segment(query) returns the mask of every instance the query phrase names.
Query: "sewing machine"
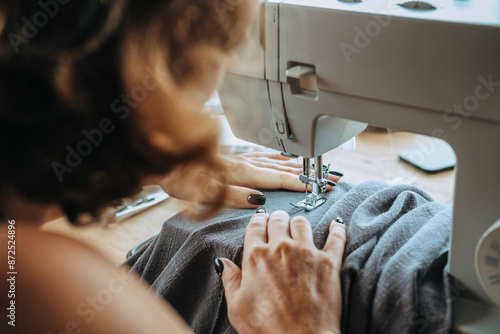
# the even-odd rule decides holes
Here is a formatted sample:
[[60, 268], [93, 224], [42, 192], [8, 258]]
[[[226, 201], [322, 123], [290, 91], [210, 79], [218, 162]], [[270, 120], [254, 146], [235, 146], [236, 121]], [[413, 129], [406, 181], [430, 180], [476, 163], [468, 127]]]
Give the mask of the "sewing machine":
[[[299, 205], [310, 211], [321, 204], [328, 171], [323, 165], [321, 155], [341, 145], [362, 131], [367, 123], [441, 138], [448, 142], [456, 153], [458, 164], [456, 175], [450, 252], [448, 268], [451, 275], [467, 287], [466, 291], [455, 292], [455, 333], [497, 333], [500, 327], [500, 23], [500, 2], [493, 0], [432, 0], [428, 2], [373, 0], [272, 0], [260, 2], [258, 12], [248, 38], [237, 51], [237, 61], [229, 67], [224, 81], [218, 91], [224, 111], [235, 135], [241, 139], [279, 150], [291, 156], [304, 156], [304, 172], [299, 178], [313, 189]], [[311, 173], [310, 158], [315, 160], [315, 173]]]

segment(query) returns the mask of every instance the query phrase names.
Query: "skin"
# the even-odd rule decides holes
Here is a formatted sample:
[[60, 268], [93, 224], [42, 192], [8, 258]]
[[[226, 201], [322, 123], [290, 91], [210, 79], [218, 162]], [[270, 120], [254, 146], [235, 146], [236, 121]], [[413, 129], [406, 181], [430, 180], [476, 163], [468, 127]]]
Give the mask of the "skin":
[[[15, 219], [16, 233], [16, 264], [19, 273], [16, 282], [16, 332], [23, 333], [189, 333], [189, 328], [165, 301], [153, 296], [146, 284], [133, 275], [118, 274], [115, 266], [93, 249], [76, 240], [54, 234], [39, 232], [40, 225], [57, 217], [61, 213], [57, 206], [37, 204], [13, 195], [3, 205], [2, 210], [8, 220]], [[257, 214], [251, 220], [247, 228], [242, 270], [228, 259], [222, 259], [225, 267], [222, 277], [225, 288], [230, 321], [240, 333], [339, 333], [341, 305], [340, 290], [340, 269], [345, 240], [345, 227], [333, 222], [324, 250], [317, 250], [313, 243], [310, 225], [305, 218], [295, 218], [291, 221], [284, 211], [270, 214]], [[304, 190], [304, 186], [297, 177], [302, 167], [298, 162], [273, 153], [222, 157], [228, 165], [229, 191], [225, 205], [242, 208], [257, 208], [246, 201], [249, 194], [261, 192], [253, 188]], [[200, 105], [212, 94], [220, 77], [221, 68], [214, 68], [212, 72], [185, 89], [187, 93], [199, 92]], [[172, 196], [186, 200], [193, 199], [194, 193], [188, 183], [178, 184], [175, 171], [157, 182]], [[1, 280], [0, 291], [8, 291], [9, 287], [6, 280]], [[3, 220], [0, 229], [7, 232], [7, 222]], [[1, 269], [8, 273], [5, 260]], [[329, 176], [331, 181], [338, 181], [339, 177]]]
[[[284, 157], [277, 153], [254, 153], [239, 155], [221, 157], [228, 167], [227, 181], [229, 184], [228, 189], [228, 193], [225, 200], [225, 205], [229, 207], [250, 209], [259, 207], [260, 206], [248, 203], [247, 198], [250, 194], [263, 194], [255, 188], [268, 189], [285, 189], [293, 191], [305, 191], [305, 185], [299, 180], [298, 175], [302, 173], [302, 159], [292, 159]], [[165, 178], [154, 183], [159, 185], [170, 195], [177, 198], [189, 201], [195, 197], [196, 187], [196, 175], [192, 175], [192, 179], [185, 181], [186, 175], [182, 170], [176, 170]], [[336, 182], [341, 178], [337, 176], [329, 175], [327, 179]], [[334, 188], [327, 185], [327, 192]], [[177, 182], [181, 179], [188, 183]], [[312, 191], [311, 186], [308, 191]]]
[[[148, 290], [148, 286], [134, 275], [125, 274], [96, 251], [77, 241], [62, 236], [49, 233], [40, 233], [35, 225], [18, 229], [16, 235], [17, 244], [16, 261], [18, 272], [16, 283], [16, 325], [14, 333], [165, 333], [165, 328], [171, 333], [190, 333], [189, 328], [166, 302], [156, 297]], [[25, 225], [26, 221], [15, 221], [18, 227]], [[2, 286], [2, 291], [8, 291], [8, 286]]]
[[291, 220], [285, 211], [277, 211], [271, 214], [260, 213], [253, 216], [246, 230], [242, 269], [227, 259], [222, 259], [225, 268], [222, 277], [226, 293], [229, 320], [240, 334], [249, 333], [340, 333], [341, 299], [340, 271], [346, 239], [346, 230], [344, 225], [335, 222], [331, 222], [329, 236], [323, 249], [319, 250], [314, 246], [310, 223], [303, 217], [296, 217]]

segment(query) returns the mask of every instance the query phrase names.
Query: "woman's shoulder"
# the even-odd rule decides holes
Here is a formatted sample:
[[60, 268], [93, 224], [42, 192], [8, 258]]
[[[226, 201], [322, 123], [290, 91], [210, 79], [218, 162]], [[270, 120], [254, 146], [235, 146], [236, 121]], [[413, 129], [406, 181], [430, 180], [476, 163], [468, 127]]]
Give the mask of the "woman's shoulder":
[[168, 327], [174, 329], [173, 333], [185, 333], [189, 331], [187, 327], [167, 303], [157, 299], [148, 291], [148, 287], [134, 275], [129, 273], [128, 268], [115, 266], [107, 259], [89, 246], [78, 241], [61, 235], [40, 231], [36, 228], [27, 227], [16, 230], [16, 266], [17, 274], [15, 275], [16, 327], [24, 329], [20, 332], [55, 332], [59, 333], [102, 332], [140, 333], [146, 328], [148, 333], [155, 333]]
[[[18, 223], [16, 234], [17, 249], [20, 256], [26, 257], [26, 260], [35, 266], [31, 269], [36, 269], [38, 261], [42, 255], [50, 256], [64, 261], [71, 253], [75, 253], [86, 256], [95, 257], [95, 260], [109, 262], [93, 248], [86, 244], [80, 241], [58, 233], [43, 231], [38, 227], [34, 226], [19, 227]], [[51, 260], [49, 258], [42, 260]]]

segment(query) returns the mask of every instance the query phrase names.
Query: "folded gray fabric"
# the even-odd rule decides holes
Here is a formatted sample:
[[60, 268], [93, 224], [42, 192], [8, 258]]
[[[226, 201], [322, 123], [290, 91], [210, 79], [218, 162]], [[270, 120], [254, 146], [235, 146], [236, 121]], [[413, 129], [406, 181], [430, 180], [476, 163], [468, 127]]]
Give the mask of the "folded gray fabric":
[[[303, 215], [311, 222], [316, 246], [321, 249], [325, 243], [331, 221], [338, 216], [344, 219], [348, 232], [348, 236], [342, 272], [343, 307], [342, 312], [342, 333], [447, 333], [451, 330], [453, 288], [444, 270], [446, 263], [451, 221], [451, 208], [434, 201], [420, 189], [408, 185], [390, 186], [377, 182], [366, 182], [355, 186], [341, 182], [328, 196], [328, 202], [309, 213], [296, 208], [289, 202], [296, 203], [304, 198], [304, 194], [278, 191], [266, 192], [268, 199], [265, 207], [268, 212], [280, 209], [288, 212], [290, 216]], [[125, 262], [130, 266], [179, 312], [195, 333], [237, 333], [228, 322], [222, 282], [213, 269], [213, 261], [217, 256], [226, 257], [241, 265], [242, 249], [246, 225], [256, 210], [229, 210], [224, 210], [215, 218], [201, 222], [190, 221], [180, 214], [166, 221], [157, 238]]]

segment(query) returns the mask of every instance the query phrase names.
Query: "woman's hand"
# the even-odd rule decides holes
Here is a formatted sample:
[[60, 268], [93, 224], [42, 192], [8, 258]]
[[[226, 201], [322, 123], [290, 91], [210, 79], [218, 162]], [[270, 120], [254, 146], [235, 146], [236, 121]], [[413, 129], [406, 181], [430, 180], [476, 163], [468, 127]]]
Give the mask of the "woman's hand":
[[346, 230], [344, 225], [334, 222], [330, 225], [329, 235], [323, 250], [318, 250], [313, 243], [311, 226], [304, 217], [296, 217], [291, 220], [285, 211], [277, 211], [269, 215], [263, 212], [253, 216], [247, 228], [244, 245], [242, 270], [228, 259], [217, 259], [223, 264], [222, 278], [225, 289], [229, 320], [240, 334], [251, 333], [340, 333], [341, 299], [341, 288], [340, 273], [346, 238]]
[[[299, 180], [298, 175], [302, 173], [302, 159], [293, 159], [282, 156], [278, 153], [254, 153], [248, 154], [229, 156], [223, 156], [222, 159], [227, 165], [227, 175], [223, 176], [229, 185], [225, 205], [237, 208], [256, 208], [265, 203], [265, 196], [259, 191], [254, 189], [282, 189], [296, 191], [305, 191], [305, 185]], [[158, 183], [170, 196], [185, 200], [191, 200], [194, 196], [195, 186], [188, 186], [179, 180], [184, 178], [185, 176], [176, 173], [182, 173], [182, 171], [172, 173]], [[340, 180], [341, 173], [336, 173], [339, 175], [329, 175], [328, 179], [335, 182]], [[333, 186], [327, 186], [327, 191], [331, 190]]]

